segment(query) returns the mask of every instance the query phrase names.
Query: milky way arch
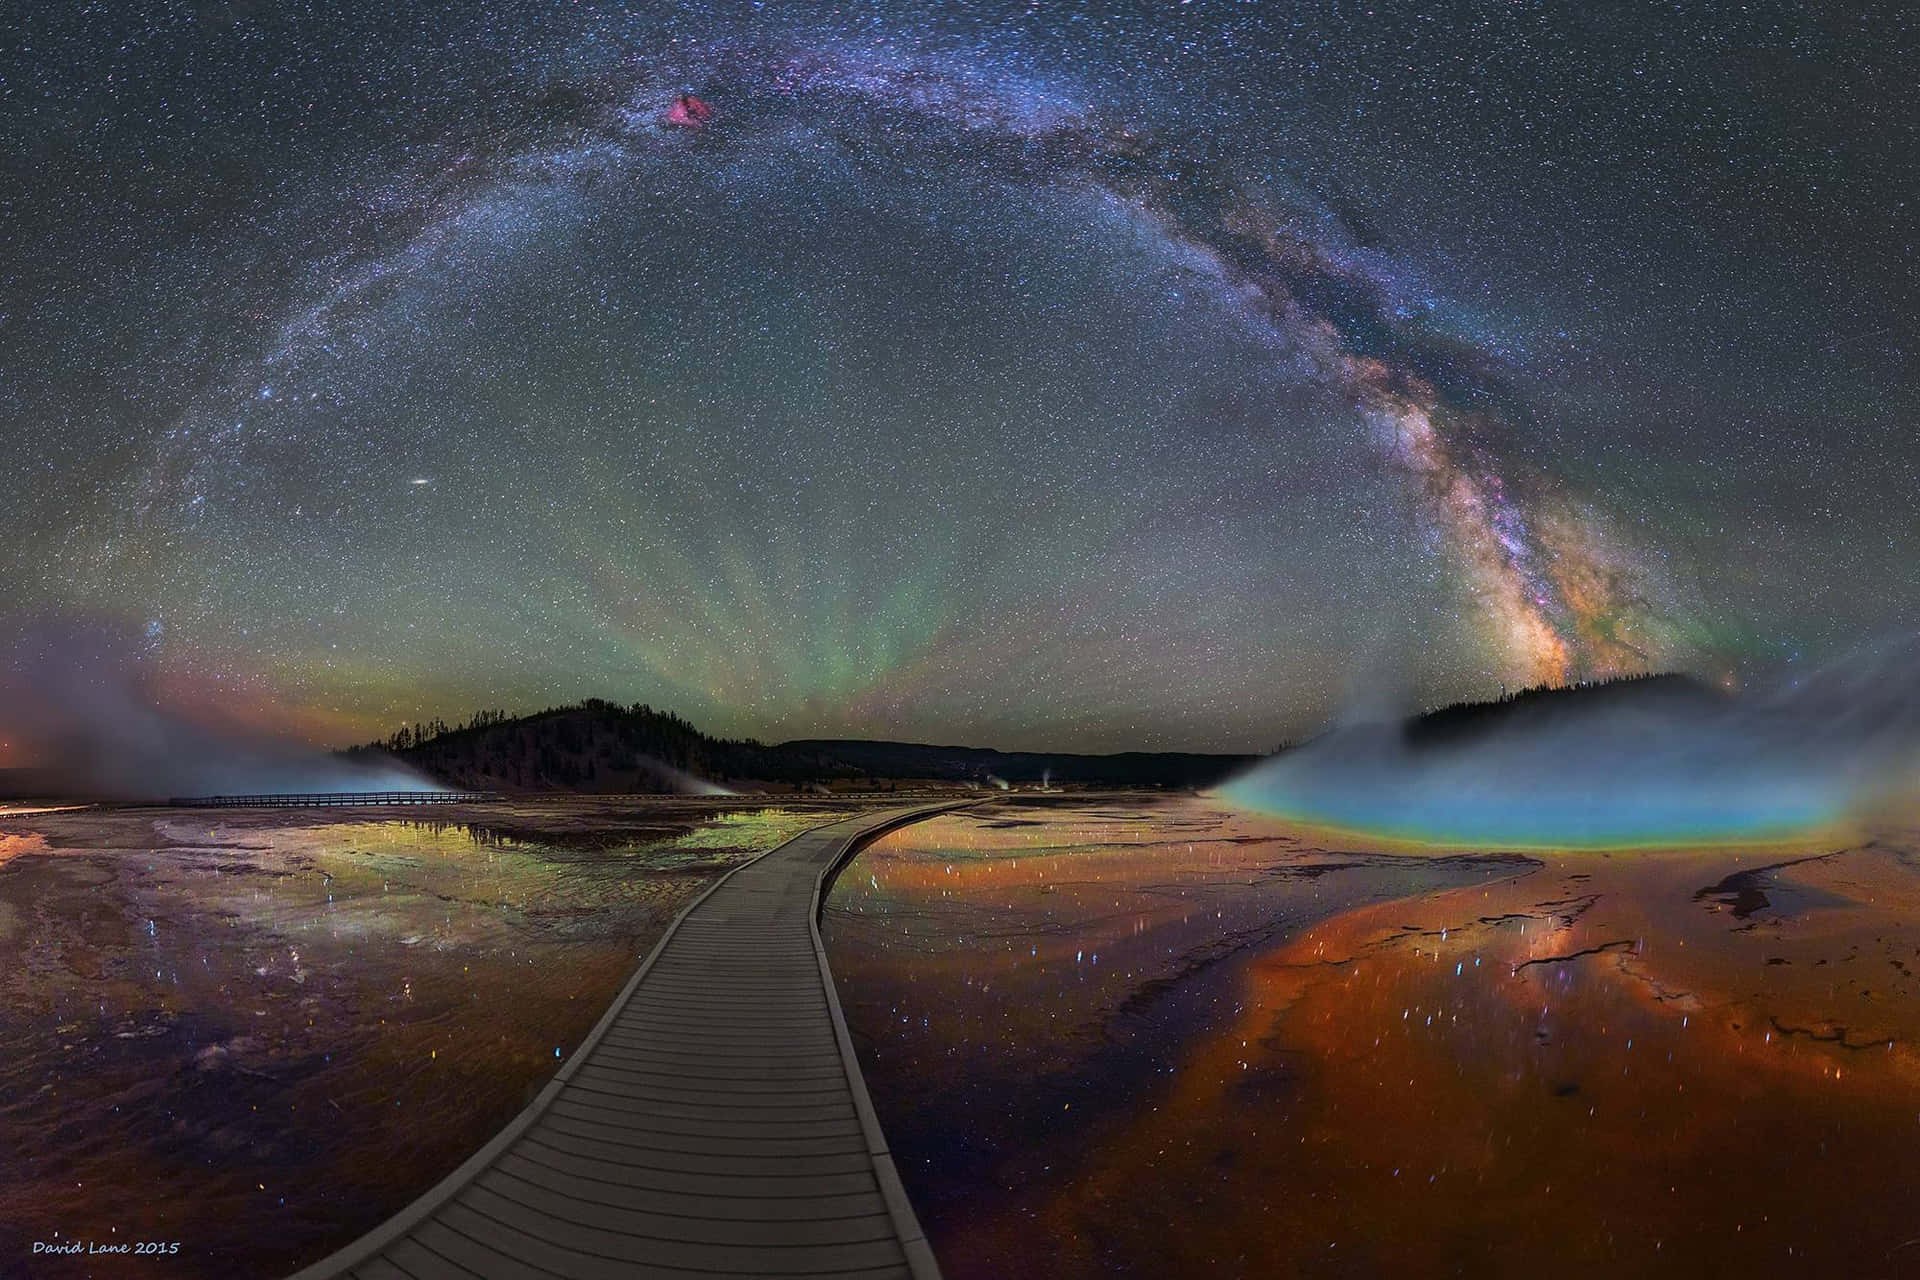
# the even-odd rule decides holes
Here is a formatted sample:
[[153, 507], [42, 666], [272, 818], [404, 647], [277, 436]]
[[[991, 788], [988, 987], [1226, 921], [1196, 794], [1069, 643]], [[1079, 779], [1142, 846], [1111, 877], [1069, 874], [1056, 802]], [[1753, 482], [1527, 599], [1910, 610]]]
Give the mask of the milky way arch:
[[[1383, 252], [1358, 244], [1330, 209], [1280, 176], [1244, 173], [1184, 138], [1176, 124], [1114, 122], [1095, 107], [1033, 83], [837, 49], [799, 54], [731, 46], [686, 50], [549, 90], [505, 133], [439, 138], [361, 176], [292, 280], [262, 287], [260, 343], [229, 354], [219, 376], [169, 432], [143, 487], [142, 535], [149, 543], [211, 537], [246, 568], [254, 524], [208, 510], [284, 498], [262, 474], [301, 464], [300, 432], [265, 421], [288, 401], [341, 402], [315, 370], [400, 344], [429, 281], [439, 316], [485, 309], [493, 272], [534, 271], [555, 240], [612, 208], [647, 207], [663, 218], [698, 218], [675, 205], [674, 178], [692, 166], [776, 174], [789, 164], [833, 164], [903, 182], [922, 166], [960, 183], [1078, 202], [1129, 225], [1159, 261], [1175, 263], [1211, 311], [1231, 315], [1271, 357], [1277, 375], [1345, 403], [1375, 471], [1391, 477], [1438, 562], [1455, 581], [1487, 649], [1487, 668], [1514, 682], [1554, 681], [1667, 665], [1683, 655], [1658, 559], [1610, 531], [1599, 508], [1534, 460], [1525, 399], [1506, 384], [1499, 355], [1444, 319], [1446, 304]], [[858, 700], [879, 665], [936, 666], [950, 637], [906, 598], [887, 632], [821, 693]], [[632, 598], [630, 609], [718, 610], [689, 599], [717, 581], [705, 564], [673, 592], [626, 580], [610, 586]], [[776, 675], [708, 663], [699, 691], [709, 702]], [[634, 660], [658, 673], [687, 667], [677, 641], [634, 641]], [[742, 566], [730, 581], [751, 595], [755, 571]], [[967, 210], [954, 209], [954, 234], [968, 233]], [[1287, 423], [1274, 421], [1275, 448], [1285, 447]], [[867, 716], [885, 718], [885, 691]]]

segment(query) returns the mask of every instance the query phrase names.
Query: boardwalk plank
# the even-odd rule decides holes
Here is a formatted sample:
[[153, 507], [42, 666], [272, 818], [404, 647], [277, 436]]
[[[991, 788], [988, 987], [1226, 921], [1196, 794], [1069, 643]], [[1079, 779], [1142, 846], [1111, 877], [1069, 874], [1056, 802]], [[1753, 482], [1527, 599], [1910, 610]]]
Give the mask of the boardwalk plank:
[[792, 1138], [745, 1130], [731, 1136], [716, 1132], [695, 1134], [669, 1131], [645, 1124], [626, 1124], [603, 1112], [552, 1118], [554, 1131], [580, 1136], [589, 1134], [615, 1140], [637, 1151], [644, 1151], [659, 1156], [670, 1153], [727, 1160], [765, 1156], [821, 1156], [865, 1152], [863, 1136], [856, 1130], [842, 1136], [812, 1136]]
[[829, 1271], [790, 1270], [731, 1273], [711, 1268], [692, 1269], [672, 1266], [656, 1258], [639, 1263], [606, 1259], [558, 1246], [536, 1238], [505, 1233], [485, 1219], [456, 1210], [451, 1216], [465, 1227], [483, 1235], [496, 1238], [511, 1249], [511, 1269], [498, 1273], [505, 1276], [566, 1277], [575, 1280], [633, 1280], [638, 1276], [650, 1280], [715, 1280], [716, 1275], [739, 1274], [786, 1276], [833, 1274], [851, 1280], [885, 1280], [912, 1275], [904, 1261], [880, 1266]]
[[728, 1001], [707, 996], [691, 995], [666, 997], [643, 991], [635, 997], [622, 1012], [620, 1024], [642, 1015], [684, 1020], [691, 1015], [708, 1015], [717, 1010], [723, 1010], [735, 1016], [752, 1017], [758, 1025], [795, 1024], [812, 1026], [828, 1007], [824, 998], [816, 995], [803, 999], [763, 999]]
[[477, 1273], [428, 1248], [417, 1240], [406, 1239], [398, 1242], [388, 1251], [386, 1258], [398, 1264], [417, 1280], [477, 1280]]
[[873, 1172], [872, 1162], [863, 1154], [810, 1155], [762, 1153], [754, 1157], [704, 1155], [690, 1158], [662, 1158], [661, 1153], [629, 1147], [604, 1135], [591, 1139], [554, 1130], [527, 1134], [527, 1145], [537, 1144], [571, 1156], [661, 1171], [679, 1171], [690, 1177], [698, 1175], [737, 1177], [774, 1177], [796, 1179], [820, 1179], [834, 1175]]
[[377, 1258], [362, 1264], [353, 1274], [355, 1280], [421, 1280], [416, 1274], [407, 1272], [394, 1263], [385, 1259]]
[[823, 1006], [816, 1016], [746, 1014], [741, 1017], [742, 1025], [701, 1025], [694, 1010], [676, 1013], [645, 1009], [625, 1011], [608, 1032], [608, 1038], [630, 1043], [658, 1036], [682, 1043], [707, 1041], [728, 1043], [761, 1042], [777, 1045], [797, 1041], [831, 1043], [831, 1031], [825, 1026], [826, 1014]]
[[660, 1190], [725, 1199], [732, 1198], [762, 1199], [793, 1198], [877, 1192], [878, 1182], [870, 1169], [854, 1164], [840, 1171], [825, 1169], [763, 1173], [732, 1171], [722, 1173], [694, 1171], [684, 1168], [660, 1169], [566, 1151], [532, 1140], [516, 1144], [509, 1156], [575, 1177], [627, 1187], [638, 1193]]
[[615, 1126], [665, 1135], [685, 1135], [722, 1140], [752, 1137], [764, 1128], [767, 1140], [784, 1141], [861, 1134], [857, 1112], [850, 1105], [844, 1113], [827, 1115], [809, 1114], [804, 1111], [746, 1113], [724, 1109], [709, 1109], [712, 1114], [677, 1115], [656, 1105], [624, 1099], [618, 1094], [596, 1094], [583, 1101], [584, 1091], [574, 1088], [556, 1102], [555, 1113], [589, 1118]]
[[554, 1221], [646, 1240], [697, 1245], [791, 1247], [893, 1241], [895, 1233], [883, 1201], [877, 1195], [862, 1213], [851, 1216], [824, 1212], [775, 1220], [747, 1219], [724, 1220], [658, 1212], [647, 1205], [610, 1203], [602, 1199], [585, 1199], [554, 1190], [497, 1168], [486, 1172], [468, 1193], [472, 1206], [503, 1221], [505, 1209], [492, 1196]]
[[[852, 1190], [833, 1192], [830, 1184], [803, 1195], [776, 1180], [732, 1179], [690, 1188], [685, 1178], [662, 1179], [656, 1186], [635, 1185], [632, 1179], [616, 1179], [566, 1172], [534, 1160], [518, 1150], [505, 1154], [494, 1168], [535, 1184], [588, 1201], [647, 1209], [656, 1212], [718, 1220], [779, 1221], [823, 1216], [836, 1217], [886, 1212], [883, 1198], [870, 1178], [863, 1184], [855, 1174], [837, 1185], [852, 1185]], [[781, 1194], [760, 1193], [760, 1187], [770, 1187]]]
[[511, 1274], [517, 1271], [521, 1274], [556, 1275], [560, 1273], [522, 1266], [521, 1260], [502, 1253], [437, 1222], [431, 1221], [422, 1226], [413, 1238], [425, 1249], [473, 1275], [492, 1276]]
[[844, 1087], [839, 1079], [827, 1078], [813, 1081], [743, 1080], [721, 1081], [702, 1073], [617, 1070], [597, 1063], [577, 1074], [573, 1087], [596, 1090], [618, 1090], [636, 1098], [701, 1107], [777, 1110], [791, 1105], [812, 1106], [846, 1098]]
[[590, 1082], [577, 1077], [570, 1087], [570, 1093], [596, 1095], [619, 1109], [670, 1119], [721, 1120], [774, 1124], [807, 1122], [858, 1121], [857, 1109], [837, 1090], [827, 1094], [742, 1095], [667, 1089], [650, 1091], [629, 1083]]
[[610, 1051], [603, 1045], [592, 1061], [597, 1065], [605, 1065], [611, 1069], [688, 1071], [723, 1080], [774, 1080], [803, 1078], [846, 1078], [839, 1055], [825, 1055], [814, 1052], [746, 1057], [676, 1049], [671, 1046], [655, 1045]]
[[670, 1240], [563, 1220], [516, 1203], [477, 1185], [469, 1187], [449, 1209], [448, 1223], [466, 1228], [468, 1217], [455, 1220], [451, 1211], [458, 1209], [485, 1223], [497, 1233], [511, 1232], [519, 1238], [561, 1247], [596, 1264], [583, 1270], [583, 1276], [601, 1274], [607, 1265], [630, 1272], [632, 1264], [644, 1263], [745, 1274], [770, 1266], [790, 1274], [836, 1274], [850, 1267], [887, 1265], [903, 1258], [901, 1246], [892, 1238], [837, 1244], [735, 1245]]

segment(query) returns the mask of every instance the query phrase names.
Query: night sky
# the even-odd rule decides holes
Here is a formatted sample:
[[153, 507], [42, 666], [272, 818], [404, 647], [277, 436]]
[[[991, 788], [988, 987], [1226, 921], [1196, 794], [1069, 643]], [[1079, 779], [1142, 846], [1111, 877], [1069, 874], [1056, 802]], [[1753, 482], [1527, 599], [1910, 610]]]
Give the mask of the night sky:
[[1266, 749], [1362, 701], [1437, 702], [1521, 683], [1680, 667], [1722, 682], [1835, 658], [1920, 612], [1917, 44], [1902, 7], [1702, 6], [1239, 4], [414, 7], [355, 4], [15, 5], [0, 31], [0, 643], [16, 699], [60, 670], [184, 708], [345, 743], [419, 717], [603, 696], [673, 708], [713, 732], [906, 738], [1010, 747]]

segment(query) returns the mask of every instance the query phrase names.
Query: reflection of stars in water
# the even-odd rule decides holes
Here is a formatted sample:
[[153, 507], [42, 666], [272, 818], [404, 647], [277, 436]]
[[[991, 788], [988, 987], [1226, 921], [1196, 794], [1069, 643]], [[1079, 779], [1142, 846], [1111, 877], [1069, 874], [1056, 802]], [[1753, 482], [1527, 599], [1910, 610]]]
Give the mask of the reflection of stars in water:
[[[1216, 969], [1132, 975], [1162, 1011], [1186, 990], [1195, 1020], [1140, 1025], [1141, 1007], [1093, 1002], [1056, 968], [1007, 965], [972, 929], [982, 913], [1016, 928], [1042, 910], [1069, 928], [1068, 955], [1110, 935], [1112, 908], [1159, 893], [1109, 860], [1107, 874], [992, 876], [975, 859], [1006, 866], [1021, 844], [1069, 848], [1066, 821], [1051, 840], [946, 819], [876, 845], [885, 893], [837, 892], [829, 913], [835, 966], [858, 996], [849, 1005], [902, 1170], [937, 1236], [959, 1242], [974, 1267], [1096, 1237], [1103, 1251], [1049, 1263], [1048, 1274], [1184, 1273], [1223, 1239], [1278, 1271], [1297, 1270], [1302, 1249], [1380, 1247], [1382, 1221], [1413, 1255], [1367, 1255], [1397, 1272], [1425, 1262], [1435, 1230], [1459, 1231], [1481, 1257], [1523, 1260], [1551, 1248], [1576, 1261], [1617, 1251], [1612, 1233], [1673, 1257], [1685, 1274], [1726, 1261], [1731, 1239], [1757, 1259], [1794, 1255], [1802, 1233], [1857, 1216], [1869, 1265], [1886, 1255], [1904, 1189], [1883, 1174], [1900, 1162], [1919, 1065], [1897, 1027], [1912, 1026], [1914, 1003], [1876, 997], [1870, 1014], [1816, 965], [1833, 941], [1873, 937], [1895, 959], [1913, 949], [1906, 902], [1913, 868], [1869, 847], [1799, 864], [1860, 892], [1848, 908], [1870, 914], [1770, 936], [1724, 927], [1693, 889], [1752, 861], [1738, 848], [1651, 856], [1562, 855], [1523, 863], [1435, 856], [1426, 865], [1469, 877], [1446, 893], [1370, 891]], [[1140, 1218], [1138, 1205], [1219, 1179], [1206, 1224], [1172, 1245]], [[1406, 859], [1345, 857], [1325, 881], [1380, 872]], [[1752, 1125], [1755, 1096], [1793, 1099], [1777, 1124]], [[1232, 841], [1221, 852], [1260, 866], [1277, 851]], [[1608, 1234], [1568, 1240], [1568, 1222], [1607, 1224]], [[1766, 961], [1766, 989], [1753, 989], [1753, 966], [1782, 947], [1799, 953]], [[1095, 843], [1066, 862], [1126, 858]], [[1654, 1176], [1678, 1199], [1649, 1203], [1643, 1189]], [[1828, 1022], [1841, 1013], [1881, 1023], [1869, 1031]], [[1157, 1051], [1171, 1060], [1150, 1068], [1128, 1057]], [[1267, 878], [1242, 882], [1240, 898], [1266, 892]], [[1069, 898], [1044, 892], [1072, 882], [1089, 888]], [[1435, 1198], [1409, 1201], [1408, 1182]], [[1312, 1219], [1284, 1218], [1296, 1202]]]

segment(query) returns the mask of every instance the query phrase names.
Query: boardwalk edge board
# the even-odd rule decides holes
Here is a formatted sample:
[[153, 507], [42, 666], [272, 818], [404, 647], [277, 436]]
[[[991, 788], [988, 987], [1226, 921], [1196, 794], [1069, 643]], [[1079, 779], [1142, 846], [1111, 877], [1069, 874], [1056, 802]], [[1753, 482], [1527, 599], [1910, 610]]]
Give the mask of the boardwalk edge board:
[[808, 915], [809, 930], [837, 1042], [882, 1197], [895, 1224], [899, 1240], [914, 1280], [941, 1280], [938, 1265], [900, 1179], [860, 1069], [818, 926], [824, 896], [837, 873], [862, 846], [881, 835], [934, 814], [915, 813], [885, 824], [850, 840], [843, 851], [823, 870], [815, 885]]
[[[675, 917], [579, 1045], [535, 1097], [493, 1137], [435, 1185], [384, 1222], [333, 1253], [293, 1273], [287, 1280], [339, 1280], [366, 1266], [379, 1267], [386, 1253], [413, 1235], [489, 1169], [543, 1116], [604, 1040], [684, 924], [709, 899], [737, 875], [814, 834], [849, 820], [842, 818], [814, 826], [726, 871], [700, 892]], [[834, 875], [867, 844], [896, 829], [969, 804], [958, 801], [900, 812], [846, 836], [834, 856], [817, 874], [808, 909], [807, 925], [838, 1053], [854, 1103], [865, 1150], [913, 1280], [941, 1280], [938, 1265], [899, 1178], [856, 1057], [819, 930], [821, 903]]]

